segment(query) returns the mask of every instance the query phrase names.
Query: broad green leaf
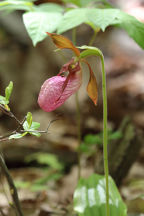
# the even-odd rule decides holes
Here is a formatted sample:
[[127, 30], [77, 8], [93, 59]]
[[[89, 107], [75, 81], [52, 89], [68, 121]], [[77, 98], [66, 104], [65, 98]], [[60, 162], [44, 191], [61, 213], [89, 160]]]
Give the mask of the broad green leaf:
[[[85, 179], [81, 178], [78, 183], [78, 185], [74, 193], [74, 210], [77, 212], [78, 216], [105, 216], [106, 214], [106, 197], [105, 184], [105, 180], [104, 176], [94, 174], [87, 179]], [[110, 176], [109, 178], [109, 192], [110, 200], [109, 198], [110, 212], [110, 216], [125, 216], [127, 215], [127, 211], [126, 206], [122, 200], [117, 188], [114, 182]]]
[[32, 122], [30, 129], [32, 130], [36, 130], [40, 127], [40, 123], [38, 122]]
[[99, 27], [104, 31], [107, 26], [120, 23], [120, 21], [118, 18], [120, 11], [121, 10], [115, 9], [97, 9], [83, 8], [79, 8], [77, 9], [73, 9], [65, 13], [63, 18], [58, 27], [58, 32], [59, 34], [71, 29], [78, 26], [83, 23], [86, 23], [90, 25], [94, 24], [96, 28]]
[[37, 6], [35, 6], [35, 10], [43, 12], [57, 12], [62, 13], [64, 10], [65, 9], [61, 6], [57, 4], [51, 3], [44, 3], [42, 4], [41, 4]]
[[32, 40], [34, 46], [39, 42], [43, 40], [43, 39], [47, 37], [46, 31], [47, 32], [54, 32], [57, 28], [60, 22], [62, 17], [61, 13], [51, 12], [50, 13], [44, 12], [28, 12], [23, 15], [23, 20], [26, 28], [29, 35]]
[[60, 23], [56, 31], [60, 34], [66, 31], [78, 26], [83, 23], [85, 23], [89, 25], [93, 28], [94, 25], [96, 29], [97, 28], [99, 27], [104, 32], [106, 28], [111, 25], [115, 25], [120, 27], [124, 29], [128, 34], [131, 37], [135, 40], [138, 45], [144, 49], [144, 44], [143, 40], [144, 36], [144, 23], [139, 22], [137, 19], [132, 16], [129, 15], [118, 9], [111, 8], [103, 9], [93, 8], [95, 9], [85, 8], [75, 8], [77, 9], [72, 9], [64, 14], [63, 18]]
[[103, 30], [101, 31], [105, 31], [105, 29], [107, 26], [121, 23], [120, 16], [121, 11], [118, 9], [90, 9], [87, 13], [88, 20], [95, 24], [95, 26], [99, 27]]
[[140, 47], [144, 49], [144, 23], [141, 22], [136, 19], [136, 18], [125, 13], [121, 13], [121, 22], [122, 20], [121, 24], [118, 25], [125, 30], [132, 39], [133, 37], [133, 39]]
[[27, 124], [28, 122], [29, 128], [30, 128], [32, 124], [32, 113], [30, 112], [28, 112], [26, 118]]
[[13, 88], [13, 82], [11, 80], [9, 84], [6, 88], [5, 91], [5, 97], [7, 101], [8, 99], [8, 102], [11, 95]]
[[6, 100], [6, 98], [2, 96], [0, 96], [0, 104], [7, 105], [9, 102], [9, 100]]
[[33, 5], [34, 4], [30, 1], [26, 1], [22, 0], [24, 1], [18, 0], [6, 0], [8, 1], [4, 1], [0, 2], [0, 11], [7, 10], [11, 10], [9, 11], [14, 10], [24, 10], [28, 11], [32, 9]]
[[139, 22], [137, 19], [130, 15], [129, 15], [118, 9], [92, 9], [87, 12], [88, 19], [94, 24], [99, 27], [104, 31], [107, 26], [118, 24], [116, 25], [122, 28], [127, 32], [129, 36], [133, 38], [140, 47], [144, 49], [144, 44], [143, 40], [144, 36], [144, 23]]
[[28, 122], [26, 120], [23, 124], [23, 127], [25, 131], [29, 131], [29, 127], [30, 129]]
[[9, 135], [9, 139], [17, 139], [21, 138], [27, 134], [27, 132], [26, 132], [22, 134], [21, 133], [17, 133], [10, 136]]
[[59, 24], [57, 32], [59, 33], [57, 34], [60, 34], [66, 31], [78, 26], [83, 23], [84, 23], [88, 20], [86, 16], [87, 9], [88, 10], [90, 9], [83, 8], [79, 8], [77, 9], [73, 9], [69, 11], [64, 14], [63, 18]]
[[33, 133], [37, 132], [35, 133], [39, 132], [34, 130], [36, 130], [40, 127], [40, 123], [36, 122], [32, 122], [30, 127], [29, 123], [26, 121], [25, 121], [23, 125], [24, 130], [28, 131], [29, 132], [35, 132]]
[[25, 131], [32, 135], [39, 137], [41, 136], [41, 133], [37, 131], [36, 130], [40, 127], [40, 123], [36, 122], [32, 122], [32, 114], [29, 112], [28, 112], [26, 121], [24, 122], [23, 127]]
[[63, 0], [64, 3], [71, 3], [77, 5], [79, 7], [85, 7], [89, 5], [90, 4], [92, 4], [96, 2], [100, 3], [101, 2], [105, 4], [110, 5], [106, 0]]
[[76, 5], [80, 7], [81, 5], [81, 0], [61, 0], [65, 3], [71, 3]]
[[37, 137], [40, 137], [41, 135], [41, 133], [34, 131], [36, 132], [30, 132], [28, 133]]

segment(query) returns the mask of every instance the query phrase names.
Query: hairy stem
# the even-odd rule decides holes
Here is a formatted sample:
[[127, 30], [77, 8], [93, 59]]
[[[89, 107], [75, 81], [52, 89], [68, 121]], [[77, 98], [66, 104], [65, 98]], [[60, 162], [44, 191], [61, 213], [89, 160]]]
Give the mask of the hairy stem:
[[22, 212], [18, 196], [16, 187], [15, 186], [12, 178], [10, 174], [3, 158], [2, 154], [0, 154], [0, 165], [4, 173], [8, 183], [10, 190], [11, 195], [13, 200], [14, 205], [17, 215], [18, 216], [24, 216]]
[[109, 204], [109, 183], [108, 178], [109, 174], [108, 161], [108, 154], [107, 143], [108, 145], [107, 140], [107, 98], [106, 81], [106, 77], [104, 63], [104, 59], [103, 55], [99, 56], [101, 57], [102, 71], [102, 82], [103, 98], [103, 152], [104, 164], [104, 168], [106, 184], [106, 216], [109, 216], [110, 215]]
[[[79, 103], [78, 92], [76, 92], [75, 97], [76, 101], [76, 105], [77, 117], [77, 128], [78, 142], [78, 146], [80, 146], [81, 142], [81, 116]], [[78, 150], [78, 181], [80, 179], [81, 175], [81, 154]]]
[[[76, 106], [77, 126], [77, 131], [78, 143], [78, 147], [80, 146], [81, 142], [81, 115], [79, 102], [78, 93], [77, 91], [75, 95]], [[81, 154], [79, 150], [78, 152], [78, 180], [80, 179], [81, 175]], [[72, 41], [75, 46], [76, 44], [76, 28], [73, 28], [72, 31]]]
[[90, 40], [88, 45], [91, 46], [92, 46], [95, 40], [97, 34], [97, 30], [96, 32], [95, 30]]
[[91, 26], [93, 30], [93, 34], [89, 42], [88, 46], [92, 46], [96, 38], [97, 34], [100, 30], [100, 29], [101, 28], [97, 27], [98, 28]]

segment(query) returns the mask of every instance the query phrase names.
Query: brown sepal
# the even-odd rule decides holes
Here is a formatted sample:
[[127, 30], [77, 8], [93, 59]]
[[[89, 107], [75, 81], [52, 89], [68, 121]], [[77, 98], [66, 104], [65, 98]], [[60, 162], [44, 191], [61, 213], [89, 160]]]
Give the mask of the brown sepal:
[[89, 82], [88, 83], [87, 88], [87, 92], [89, 96], [94, 103], [96, 105], [97, 105], [98, 97], [98, 89], [97, 82], [95, 77], [94, 72], [93, 72], [91, 67], [87, 61], [83, 59], [83, 63], [84, 61], [88, 66], [90, 74]]
[[47, 33], [52, 39], [54, 43], [58, 48], [62, 49], [67, 48], [65, 49], [70, 49], [74, 52], [77, 57], [81, 56], [80, 55], [80, 53], [79, 49], [77, 49], [69, 39], [61, 35], [59, 35], [55, 33], [51, 33], [47, 32]]

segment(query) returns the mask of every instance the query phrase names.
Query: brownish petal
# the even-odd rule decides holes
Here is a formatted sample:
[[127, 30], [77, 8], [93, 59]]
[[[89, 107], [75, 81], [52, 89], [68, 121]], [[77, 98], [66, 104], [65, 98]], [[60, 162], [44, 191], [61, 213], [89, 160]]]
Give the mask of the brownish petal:
[[88, 94], [91, 99], [94, 103], [96, 105], [97, 105], [98, 97], [98, 88], [96, 79], [91, 67], [87, 61], [85, 60], [83, 60], [88, 66], [90, 74], [89, 83], [88, 81], [87, 90]]
[[73, 44], [69, 39], [61, 35], [60, 35], [53, 33], [48, 33], [47, 31], [47, 33], [52, 39], [54, 43], [58, 48], [62, 49], [66, 48], [67, 49], [71, 49], [76, 55], [77, 56], [79, 57], [80, 56], [80, 52]]

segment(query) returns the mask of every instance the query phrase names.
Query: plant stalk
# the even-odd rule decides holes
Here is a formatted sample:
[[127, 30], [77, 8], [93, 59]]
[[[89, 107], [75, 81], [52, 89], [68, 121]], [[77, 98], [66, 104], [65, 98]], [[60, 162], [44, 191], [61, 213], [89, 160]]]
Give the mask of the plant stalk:
[[[78, 148], [80, 146], [81, 142], [81, 116], [79, 102], [78, 93], [77, 91], [75, 95], [76, 105], [77, 119], [77, 128], [78, 142]], [[78, 152], [78, 181], [80, 179], [81, 175], [81, 154], [79, 150]]]
[[15, 186], [12, 178], [7, 167], [3, 158], [2, 154], [0, 154], [0, 165], [6, 177], [10, 190], [11, 195], [13, 200], [14, 205], [17, 215], [18, 216], [24, 216], [22, 212], [21, 207], [18, 196], [16, 187]]
[[90, 40], [88, 45], [91, 46], [92, 46], [95, 40], [97, 34], [97, 30], [96, 32], [95, 30]]
[[[77, 121], [77, 131], [78, 143], [78, 147], [80, 146], [81, 142], [81, 116], [80, 107], [79, 103], [78, 92], [76, 92], [75, 97], [76, 105]], [[78, 152], [78, 180], [80, 179], [81, 175], [81, 154], [79, 150]], [[72, 31], [72, 41], [75, 46], [76, 46], [76, 28], [73, 28]]]
[[102, 54], [101, 53], [101, 57], [102, 73], [102, 83], [103, 99], [103, 151], [104, 165], [104, 169], [106, 185], [106, 216], [110, 216], [109, 201], [109, 178], [108, 180], [109, 175], [108, 160], [108, 151], [107, 134], [107, 98], [106, 81], [106, 76], [104, 64], [104, 58]]
[[72, 31], [72, 41], [75, 46], [76, 46], [76, 28], [73, 28]]

